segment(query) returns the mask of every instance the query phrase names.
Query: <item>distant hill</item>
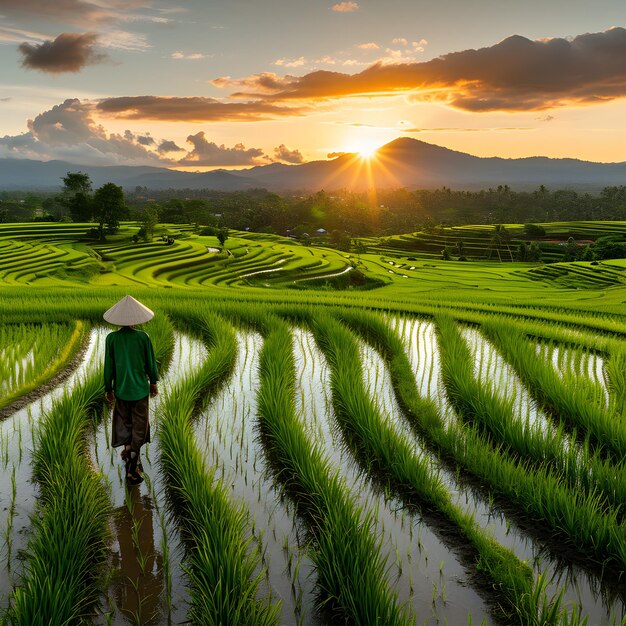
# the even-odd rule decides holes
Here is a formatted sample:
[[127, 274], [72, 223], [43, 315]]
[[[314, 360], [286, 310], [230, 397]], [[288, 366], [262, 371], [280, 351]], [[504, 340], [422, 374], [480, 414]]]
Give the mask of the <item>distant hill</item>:
[[518, 190], [536, 188], [542, 184], [550, 188], [571, 188], [598, 190], [608, 185], [626, 184], [626, 163], [604, 164], [571, 159], [551, 159], [544, 156], [520, 159], [482, 158], [409, 138], [400, 138], [383, 146], [377, 151], [375, 160], [365, 161], [356, 155], [347, 154], [330, 161], [319, 161], [298, 165], [279, 165], [263, 166], [240, 171], [238, 175], [250, 175], [267, 187], [278, 190], [297, 189], [322, 189], [329, 190], [341, 188], [355, 189], [378, 188], [434, 188], [445, 186], [455, 189], [475, 190], [507, 184]]
[[264, 185], [248, 177], [241, 177], [232, 172], [221, 170], [199, 173], [182, 172], [165, 168], [144, 166], [86, 166], [57, 160], [44, 162], [44, 161], [8, 159], [0, 159], [0, 189], [27, 190], [31, 189], [50, 190], [59, 189], [62, 185], [61, 179], [69, 172], [81, 171], [89, 174], [95, 189], [109, 181], [128, 189], [133, 189], [137, 186], [144, 186], [153, 189], [207, 188], [228, 191], [244, 190], [253, 187], [258, 188]]
[[218, 170], [202, 173], [181, 172], [165, 168], [128, 166], [94, 167], [77, 165], [61, 161], [42, 162], [29, 160], [0, 159], [0, 189], [53, 189], [59, 187], [61, 178], [69, 171], [81, 170], [89, 174], [96, 188], [109, 181], [129, 189], [139, 186], [157, 189], [205, 188], [226, 191], [234, 191], [262, 187], [276, 191], [314, 191], [318, 190], [384, 188], [434, 188], [445, 186], [455, 189], [475, 190], [507, 184], [517, 190], [538, 188], [542, 184], [552, 189], [563, 188], [596, 191], [606, 186], [626, 184], [626, 163], [597, 163], [572, 159], [553, 159], [545, 157], [514, 159], [478, 157], [409, 138], [400, 138], [380, 147], [374, 159], [366, 161], [354, 154], [346, 154], [331, 160], [315, 161], [297, 165], [273, 164], [235, 171]]

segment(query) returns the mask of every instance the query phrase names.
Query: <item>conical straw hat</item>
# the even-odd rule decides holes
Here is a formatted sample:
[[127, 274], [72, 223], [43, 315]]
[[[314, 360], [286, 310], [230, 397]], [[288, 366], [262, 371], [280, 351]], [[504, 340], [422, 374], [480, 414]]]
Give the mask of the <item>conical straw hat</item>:
[[124, 326], [130, 326], [144, 323], [150, 320], [154, 317], [154, 313], [148, 308], [131, 296], [127, 295], [104, 313], [103, 318], [108, 322], [115, 325]]

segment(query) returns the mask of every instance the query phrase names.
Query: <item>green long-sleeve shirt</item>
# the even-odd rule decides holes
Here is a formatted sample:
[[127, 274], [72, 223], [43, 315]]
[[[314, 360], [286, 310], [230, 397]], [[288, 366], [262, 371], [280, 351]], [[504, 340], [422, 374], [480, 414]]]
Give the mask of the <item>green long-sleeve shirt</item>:
[[105, 391], [114, 391], [115, 396], [123, 400], [136, 401], [149, 395], [149, 385], [158, 382], [158, 371], [152, 343], [147, 333], [128, 327], [123, 327], [118, 330], [110, 333], [106, 336], [104, 371], [104, 379]]

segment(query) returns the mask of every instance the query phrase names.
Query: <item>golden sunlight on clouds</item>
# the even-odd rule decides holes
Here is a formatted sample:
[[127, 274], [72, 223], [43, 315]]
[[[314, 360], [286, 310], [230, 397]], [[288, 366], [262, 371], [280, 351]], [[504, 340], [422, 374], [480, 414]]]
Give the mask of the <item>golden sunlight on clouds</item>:
[[343, 1], [345, 2], [340, 2], [333, 5], [332, 10], [336, 12], [351, 12], [356, 10], [360, 8], [358, 2], [348, 1]]
[[[405, 57], [406, 51], [387, 49], [391, 62], [378, 62], [356, 74], [318, 70], [299, 76], [262, 73], [235, 80], [222, 78], [212, 81], [213, 86], [239, 89], [229, 96], [238, 99], [262, 99], [275, 103], [293, 101], [324, 101], [353, 97], [388, 97], [403, 93], [413, 102], [439, 102], [456, 109], [474, 113], [502, 111], [540, 111], [558, 107], [595, 104], [625, 97], [623, 48], [626, 43], [626, 28], [616, 27], [603, 32], [582, 34], [572, 39], [531, 40], [520, 36], [511, 36], [492, 46], [452, 53], [424, 62], [412, 62]], [[414, 42], [419, 50], [424, 41]]]

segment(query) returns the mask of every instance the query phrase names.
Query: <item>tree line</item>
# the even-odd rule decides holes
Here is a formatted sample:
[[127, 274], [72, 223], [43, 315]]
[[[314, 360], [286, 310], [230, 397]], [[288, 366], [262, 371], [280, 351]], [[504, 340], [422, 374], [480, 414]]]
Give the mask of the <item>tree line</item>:
[[595, 195], [568, 190], [551, 191], [542, 186], [534, 191], [514, 191], [506, 185], [479, 191], [456, 191], [445, 187], [433, 190], [415, 190], [401, 189], [364, 192], [339, 191], [281, 195], [260, 188], [241, 192], [223, 192], [212, 190], [180, 190], [156, 191], [138, 187], [124, 195], [124, 189], [109, 182], [94, 192], [88, 175], [80, 172], [69, 172], [64, 178], [61, 193], [39, 196], [9, 192], [0, 192], [0, 222], [42, 220], [58, 221], [65, 220], [96, 222], [99, 236], [116, 227], [120, 220], [129, 218], [143, 221], [147, 212], [154, 212], [162, 223], [193, 223], [207, 226], [302, 236], [323, 229], [329, 232], [339, 231], [354, 237], [372, 236], [430, 230], [441, 226], [467, 224], [487, 224], [590, 220], [622, 220], [626, 214], [626, 186], [607, 187]]

